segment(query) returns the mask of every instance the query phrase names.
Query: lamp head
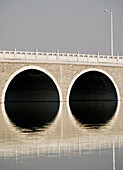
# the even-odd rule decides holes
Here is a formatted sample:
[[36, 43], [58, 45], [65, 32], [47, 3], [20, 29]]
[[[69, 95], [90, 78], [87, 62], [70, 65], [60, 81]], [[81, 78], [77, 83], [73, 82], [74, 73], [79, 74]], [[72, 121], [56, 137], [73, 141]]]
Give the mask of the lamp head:
[[108, 13], [110, 12], [106, 9], [104, 9], [104, 12], [108, 12]]

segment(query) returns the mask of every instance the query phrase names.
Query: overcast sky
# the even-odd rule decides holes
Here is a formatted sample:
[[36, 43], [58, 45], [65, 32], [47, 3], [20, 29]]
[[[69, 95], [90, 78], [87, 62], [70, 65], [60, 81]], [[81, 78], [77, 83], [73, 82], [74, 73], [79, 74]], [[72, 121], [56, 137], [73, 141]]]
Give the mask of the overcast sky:
[[41, 51], [47, 51], [52, 52], [59, 50], [62, 52], [77, 52], [78, 50], [82, 53], [97, 53], [98, 51], [102, 54], [110, 54], [110, 15], [104, 12], [105, 7], [106, 8], [111, 11], [113, 11], [114, 17], [114, 53], [115, 55], [118, 51], [120, 55], [123, 55], [123, 0], [0, 0], [0, 50], [13, 50], [16, 46], [17, 50], [21, 50], [34, 51], [36, 47]]

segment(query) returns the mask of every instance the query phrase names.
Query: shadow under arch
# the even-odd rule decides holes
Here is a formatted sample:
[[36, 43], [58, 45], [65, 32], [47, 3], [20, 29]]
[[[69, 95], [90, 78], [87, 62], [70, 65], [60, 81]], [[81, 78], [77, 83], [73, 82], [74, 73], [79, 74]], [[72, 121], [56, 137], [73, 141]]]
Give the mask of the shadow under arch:
[[[59, 87], [57, 82], [53, 76], [47, 71], [39, 67], [35, 66], [26, 66], [28, 67], [24, 67], [12, 74], [8, 81], [7, 81], [3, 90], [2, 97], [2, 101], [6, 103], [3, 109], [7, 110], [3, 112], [3, 115], [8, 124], [12, 124], [16, 125], [25, 129], [25, 128], [30, 129], [35, 131], [35, 130], [43, 127], [46, 126], [55, 120], [56, 115], [58, 114], [60, 109], [59, 102], [62, 98], [60, 87]], [[37, 100], [41, 94], [38, 95], [38, 98], [32, 98], [31, 99], [31, 94], [23, 100], [22, 96], [24, 96], [24, 94], [22, 94], [20, 98], [14, 99], [15, 96], [16, 98], [16, 94], [12, 99], [10, 93], [7, 97], [7, 91], [11, 86], [15, 84], [19, 86], [18, 82], [17, 84], [15, 83], [23, 78], [23, 76], [22, 75], [26, 73], [31, 74], [31, 76], [35, 77], [35, 73], [38, 73], [39, 75], [38, 79], [40, 79], [42, 75], [42, 82], [48, 79], [48, 82], [50, 79], [50, 85], [53, 85], [56, 93], [56, 101], [52, 96], [49, 100], [50, 91], [47, 95], [47, 100], [44, 95], [44, 102], [42, 98], [37, 101]], [[25, 86], [30, 88], [31, 81], [26, 76], [23, 81], [27, 80], [27, 85], [21, 86], [23, 87], [18, 90], [25, 88]], [[22, 108], [24, 108], [27, 115], [23, 114], [23, 112]], [[16, 113], [20, 113], [21, 114], [17, 115], [16, 114]], [[11, 82], [15, 79], [14, 83]], [[15, 116], [14, 118], [13, 113], [17, 116]], [[38, 87], [42, 84], [40, 84], [36, 87]], [[33, 94], [32, 97], [34, 97], [35, 94]], [[42, 118], [41, 116], [43, 116], [43, 120]], [[35, 89], [36, 88], [32, 89], [35, 90]], [[27, 93], [27, 91], [24, 92]], [[41, 92], [44, 93], [44, 91]], [[35, 116], [36, 114], [37, 118]], [[22, 103], [25, 102], [27, 103]], [[47, 115], [50, 114], [52, 115]], [[10, 121], [11, 118], [11, 122]]]
[[[68, 91], [67, 101], [69, 101], [68, 105], [68, 109], [72, 120], [76, 121], [81, 124], [87, 127], [99, 128], [101, 126], [106, 124], [111, 120], [115, 119], [117, 116], [119, 112], [120, 102], [120, 96], [118, 88], [115, 82], [111, 76], [106, 72], [104, 70], [96, 69], [91, 68], [93, 69], [88, 69], [81, 72], [76, 76], [75, 76], [70, 85]], [[111, 94], [111, 90], [107, 89], [110, 91], [110, 94], [107, 99], [105, 94], [103, 98], [102, 99], [100, 94], [104, 84], [105, 84], [106, 89], [107, 84], [106, 84], [102, 82], [106, 80], [111, 85], [114, 91], [114, 98], [111, 98]], [[81, 90], [85, 90], [82, 93], [81, 95]], [[99, 86], [103, 86], [101, 88], [97, 87]], [[79, 89], [80, 85], [82, 87]], [[73, 92], [72, 90], [77, 90]], [[102, 76], [101, 78], [98, 76]], [[94, 77], [94, 81], [92, 80]], [[75, 89], [74, 85], [76, 85]], [[94, 89], [93, 85], [95, 85]], [[99, 95], [99, 99], [98, 97], [97, 95]], [[77, 80], [80, 79], [81, 77], [81, 80]], [[102, 78], [103, 80], [100, 79]], [[88, 83], [90, 84], [85, 84]]]

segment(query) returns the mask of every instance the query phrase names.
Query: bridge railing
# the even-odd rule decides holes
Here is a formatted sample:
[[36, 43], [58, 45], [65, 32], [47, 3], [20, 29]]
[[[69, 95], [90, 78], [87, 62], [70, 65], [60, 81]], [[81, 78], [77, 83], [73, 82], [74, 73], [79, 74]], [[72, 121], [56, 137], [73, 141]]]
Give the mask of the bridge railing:
[[36, 50], [35, 52], [23, 51], [15, 51], [17, 50], [11, 51], [5, 51], [1, 50], [0, 53], [0, 60], [22, 60], [41, 61], [48, 61], [65, 62], [88, 62], [86, 63], [90, 62], [97, 63], [99, 62], [104, 63], [123, 63], [123, 56], [118, 56], [120, 55], [114, 56], [107, 55], [93, 54], [80, 54], [79, 52], [77, 53], [59, 53], [58, 51], [54, 53], [52, 52], [39, 52]]

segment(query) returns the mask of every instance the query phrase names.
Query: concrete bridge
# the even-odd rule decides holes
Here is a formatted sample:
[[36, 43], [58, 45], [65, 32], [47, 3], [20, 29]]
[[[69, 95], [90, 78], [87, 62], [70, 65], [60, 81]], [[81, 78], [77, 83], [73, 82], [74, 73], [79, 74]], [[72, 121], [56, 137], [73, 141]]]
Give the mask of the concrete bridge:
[[[16, 49], [13, 51], [0, 51], [0, 100], [1, 102], [17, 100], [18, 101], [26, 101], [30, 100], [35, 101], [58, 101], [81, 100], [123, 100], [123, 56], [98, 55], [84, 54], [79, 54], [79, 51], [77, 54], [69, 53], [59, 53], [59, 50], [55, 53], [39, 52], [37, 50], [34, 52], [16, 51]], [[32, 94], [28, 94], [27, 89], [31, 89]], [[25, 82], [30, 82], [30, 85], [29, 85]], [[24, 97], [25, 92], [27, 97]], [[38, 96], [34, 99], [33, 96]], [[43, 82], [42, 88], [40, 88]]]
[[[51, 153], [54, 151], [58, 153], [66, 150], [79, 150], [80, 152], [85, 149], [90, 150], [111, 147], [114, 143], [120, 148], [123, 143], [123, 125], [122, 121], [123, 119], [122, 112], [123, 108], [121, 104], [123, 99], [123, 57], [119, 56], [95, 55], [63, 53], [58, 52], [54, 53], [38, 52], [39, 51], [31, 52], [18, 51], [0, 51], [0, 100], [2, 104], [0, 106], [0, 117], [2, 124], [0, 124], [0, 146], [0, 155], [7, 156], [25, 154], [29, 152], [36, 153], [40, 155], [42, 152], [47, 153]], [[31, 135], [23, 133], [20, 129], [13, 125], [13, 123], [9, 121], [6, 112], [4, 103], [9, 102], [10, 101], [60, 101], [60, 106], [55, 120], [43, 131], [32, 133]], [[69, 102], [79, 101], [81, 100], [87, 101], [89, 100], [96, 101], [94, 100], [105, 101], [117, 101], [117, 107], [114, 114], [108, 123], [101, 127], [96, 129], [91, 129], [87, 128], [83, 125], [79, 124], [72, 114], [69, 106]], [[12, 143], [13, 139], [16, 143]]]

